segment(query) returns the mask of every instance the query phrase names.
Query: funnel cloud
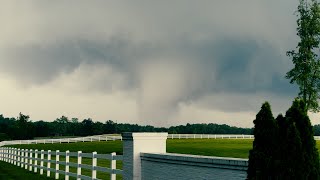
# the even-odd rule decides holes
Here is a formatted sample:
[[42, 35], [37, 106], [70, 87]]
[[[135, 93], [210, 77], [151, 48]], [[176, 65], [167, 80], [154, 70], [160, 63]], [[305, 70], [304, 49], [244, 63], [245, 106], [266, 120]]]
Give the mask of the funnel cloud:
[[[166, 2], [134, 1], [111, 2], [99, 1], [33, 1], [26, 3], [11, 0], [2, 2], [0, 9], [2, 27], [0, 31], [0, 76], [1, 90], [0, 97], [3, 101], [0, 106], [0, 113], [9, 116], [16, 116], [20, 111], [30, 115], [32, 120], [44, 120], [51, 121], [62, 115], [70, 117], [89, 118], [103, 122], [109, 119], [120, 122], [167, 126], [190, 123], [216, 123], [244, 127], [252, 127], [255, 115], [264, 101], [270, 101], [275, 116], [286, 111], [299, 90], [285, 78], [285, 73], [292, 68], [292, 61], [284, 55], [286, 51], [294, 48], [297, 43], [295, 17], [294, 13], [298, 2], [288, 0], [263, 2], [257, 1], [234, 2], [230, 1], [217, 2], [213, 1], [171, 1]], [[312, 122], [316, 123], [317, 114], [312, 114]]]

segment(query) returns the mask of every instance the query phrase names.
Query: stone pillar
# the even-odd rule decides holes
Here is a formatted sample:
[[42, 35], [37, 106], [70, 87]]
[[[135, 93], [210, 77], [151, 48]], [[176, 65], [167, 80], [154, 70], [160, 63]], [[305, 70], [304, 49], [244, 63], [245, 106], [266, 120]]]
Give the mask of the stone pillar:
[[138, 133], [124, 132], [126, 133], [122, 133], [123, 143], [123, 179], [126, 180], [141, 180], [141, 164], [140, 153], [166, 153], [166, 141], [168, 134], [169, 133]]

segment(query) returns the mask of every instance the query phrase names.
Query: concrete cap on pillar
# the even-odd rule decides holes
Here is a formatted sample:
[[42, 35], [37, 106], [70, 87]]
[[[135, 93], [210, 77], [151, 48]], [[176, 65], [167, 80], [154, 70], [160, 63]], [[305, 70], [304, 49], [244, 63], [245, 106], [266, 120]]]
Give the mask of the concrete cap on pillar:
[[145, 132], [123, 132], [122, 135], [123, 140], [131, 140], [135, 139], [136, 140], [141, 139], [148, 140], [167, 139], [168, 133], [166, 132], [161, 133]]

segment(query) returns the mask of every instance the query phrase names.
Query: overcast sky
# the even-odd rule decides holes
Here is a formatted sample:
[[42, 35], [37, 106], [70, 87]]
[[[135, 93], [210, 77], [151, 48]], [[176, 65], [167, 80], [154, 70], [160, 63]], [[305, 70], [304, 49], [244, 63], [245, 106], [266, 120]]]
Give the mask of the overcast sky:
[[[90, 117], [95, 121], [105, 121], [109, 119], [121, 122], [167, 126], [190, 123], [214, 123], [245, 127], [252, 127], [255, 116], [264, 101], [269, 101], [275, 116], [279, 113], [285, 113], [298, 91], [297, 86], [290, 84], [284, 74], [292, 68], [292, 61], [284, 54], [288, 50], [294, 49], [297, 45], [295, 12], [298, 0], [238, 1], [231, 0], [217, 1], [208, 0], [190, 1], [102, 1], [98, 0], [86, 1], [47, 1], [43, 0], [23, 2], [16, 0], [2, 0], [0, 6], [0, 113], [10, 117], [17, 117], [19, 112], [30, 115], [32, 120], [42, 120], [51, 121], [64, 115], [70, 118], [77, 117], [81, 120]], [[313, 124], [319, 124], [319, 115], [310, 113]]]

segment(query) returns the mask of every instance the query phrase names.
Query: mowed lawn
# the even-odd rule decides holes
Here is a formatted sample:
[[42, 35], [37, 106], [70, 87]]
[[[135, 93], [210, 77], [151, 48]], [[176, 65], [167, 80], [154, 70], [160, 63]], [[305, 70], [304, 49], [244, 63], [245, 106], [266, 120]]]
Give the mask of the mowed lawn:
[[48, 178], [45, 176], [40, 176], [40, 175], [26, 170], [5, 162], [0, 161], [0, 180], [21, 180], [25, 179], [26, 180], [30, 179], [35, 180], [45, 180], [54, 179], [52, 178]]
[[[249, 150], [252, 148], [252, 140], [248, 139], [167, 139], [167, 152], [174, 153], [190, 154], [199, 155], [215, 156], [228, 157], [247, 158]], [[12, 147], [28, 149], [49, 150], [53, 151], [57, 150], [64, 151], [68, 150], [74, 152], [81, 150], [82, 152], [89, 153], [96, 151], [100, 154], [106, 154], [114, 152], [118, 154], [122, 154], [122, 141], [102, 141], [100, 142], [87, 142], [55, 144], [42, 144], [20, 145], [15, 145], [10, 147]]]
[[[227, 157], [244, 158], [248, 158], [249, 151], [252, 147], [253, 139], [167, 139], [167, 152], [172, 153], [190, 154], [199, 155], [214, 156]], [[10, 147], [12, 147], [28, 149], [49, 150], [53, 151], [57, 150], [64, 151], [68, 150], [72, 152], [81, 151], [86, 153], [90, 153], [96, 151], [100, 154], [106, 154], [114, 152], [118, 154], [122, 154], [122, 141], [102, 141], [100, 142], [88, 142], [53, 144], [43, 144], [21, 145], [14, 145]], [[316, 141], [318, 150], [320, 150], [320, 141]]]

